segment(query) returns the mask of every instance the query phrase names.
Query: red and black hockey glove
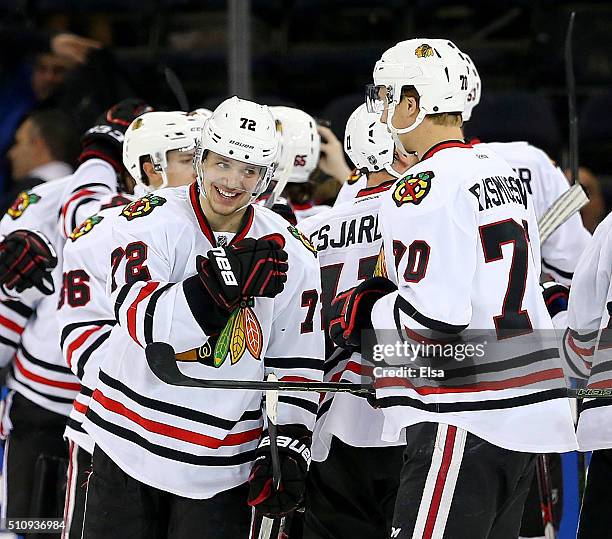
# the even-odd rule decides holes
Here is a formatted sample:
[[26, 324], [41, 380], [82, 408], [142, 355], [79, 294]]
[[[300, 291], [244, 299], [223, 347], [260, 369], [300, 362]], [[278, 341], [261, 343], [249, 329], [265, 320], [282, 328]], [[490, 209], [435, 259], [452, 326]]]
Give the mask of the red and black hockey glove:
[[389, 280], [383, 277], [375, 277], [365, 281], [359, 285], [340, 294], [334, 298], [324, 318], [329, 324], [329, 336], [336, 345], [350, 351], [359, 351], [361, 347], [361, 332], [368, 329], [372, 329], [371, 316], [371, 311], [375, 302], [382, 297], [396, 290], [397, 286]]
[[252, 297], [274, 297], [283, 290], [288, 271], [287, 254], [282, 248], [283, 238], [279, 235], [279, 242], [268, 239], [245, 239], [231, 245], [210, 250], [207, 254], [207, 258], [199, 255], [196, 259], [197, 274], [185, 280], [183, 284], [184, 292], [193, 314], [205, 331], [210, 334], [223, 328], [230, 314], [242, 301]]
[[128, 98], [114, 105], [98, 118], [95, 125], [85, 132], [81, 139], [81, 146], [82, 150], [79, 159], [79, 165], [91, 158], [98, 158], [110, 163], [119, 174], [122, 170], [122, 149], [125, 132], [134, 119], [143, 114], [154, 110], [148, 104], [138, 98]]
[[549, 281], [541, 284], [543, 297], [550, 316], [553, 318], [559, 313], [567, 310], [569, 297], [569, 287], [553, 281]]
[[27, 289], [34, 287], [46, 295], [51, 295], [54, 291], [54, 287], [51, 272], [56, 267], [58, 260], [54, 248], [45, 236], [39, 232], [30, 230], [21, 229], [9, 233], [0, 244], [0, 283], [6, 289], [20, 293]]
[[273, 482], [272, 461], [269, 436], [266, 430], [259, 444], [249, 478], [250, 489], [248, 499], [248, 504], [255, 507], [257, 511], [266, 516], [282, 516], [294, 510], [303, 502], [306, 476], [311, 458], [311, 433], [307, 428], [301, 425], [279, 425], [277, 440], [280, 462], [281, 481], [278, 491], [274, 487]]

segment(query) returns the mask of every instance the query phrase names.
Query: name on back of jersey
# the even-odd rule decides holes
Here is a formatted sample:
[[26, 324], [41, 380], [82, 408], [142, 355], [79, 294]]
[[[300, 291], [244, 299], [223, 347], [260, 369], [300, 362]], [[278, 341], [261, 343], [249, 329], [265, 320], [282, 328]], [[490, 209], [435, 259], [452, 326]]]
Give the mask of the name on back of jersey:
[[379, 230], [378, 215], [367, 214], [354, 219], [344, 221], [339, 228], [334, 227], [334, 235], [330, 234], [331, 230], [331, 226], [326, 224], [310, 235], [310, 242], [316, 247], [317, 251], [322, 251], [330, 248], [342, 248], [356, 244], [371, 243], [383, 238]]
[[518, 204], [527, 209], [528, 197], [526, 188], [522, 180], [511, 176], [507, 177], [503, 176], [495, 176], [482, 179], [477, 182], [468, 189], [474, 195], [478, 202], [479, 206], [479, 211], [484, 211], [494, 207], [510, 204]]

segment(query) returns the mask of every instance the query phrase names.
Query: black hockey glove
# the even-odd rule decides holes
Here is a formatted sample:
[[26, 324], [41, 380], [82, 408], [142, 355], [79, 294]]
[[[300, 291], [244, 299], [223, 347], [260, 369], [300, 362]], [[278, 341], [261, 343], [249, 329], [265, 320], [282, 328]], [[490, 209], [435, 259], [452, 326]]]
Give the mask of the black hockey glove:
[[324, 320], [329, 321], [329, 336], [336, 345], [350, 351], [361, 351], [361, 332], [368, 329], [372, 329], [371, 316], [371, 311], [375, 302], [382, 297], [396, 290], [397, 286], [389, 280], [383, 277], [375, 277], [365, 281], [358, 286], [341, 293], [333, 299], [328, 311], [324, 316]]
[[543, 297], [550, 316], [553, 318], [559, 313], [567, 310], [569, 297], [569, 288], [559, 283], [553, 281], [549, 281], [541, 284]]
[[148, 104], [138, 98], [129, 98], [121, 101], [113, 106], [98, 118], [95, 125], [85, 132], [81, 139], [82, 150], [79, 159], [79, 165], [91, 158], [98, 158], [110, 163], [119, 174], [122, 170], [122, 149], [125, 132], [133, 120], [144, 113], [154, 110]]
[[277, 445], [279, 453], [281, 477], [280, 485], [278, 491], [274, 487], [273, 482], [272, 461], [269, 434], [265, 431], [259, 444], [249, 478], [250, 489], [248, 499], [248, 504], [255, 507], [257, 511], [266, 516], [282, 516], [296, 509], [303, 500], [305, 488], [305, 480], [311, 458], [310, 448], [311, 442], [311, 432], [302, 425], [278, 425]]
[[197, 274], [185, 280], [183, 284], [184, 292], [193, 314], [207, 334], [213, 334], [223, 328], [232, 311], [244, 300], [253, 297], [274, 297], [283, 290], [287, 277], [288, 268], [286, 251], [282, 250], [283, 237], [278, 235], [279, 240], [248, 238], [226, 247], [219, 247], [208, 252], [207, 258], [199, 255], [196, 259]]
[[54, 248], [44, 235], [36, 231], [21, 229], [9, 233], [0, 244], [0, 282], [5, 289], [14, 290], [19, 293], [27, 289], [34, 287], [46, 295], [51, 295], [54, 291], [54, 287], [51, 272], [56, 267], [58, 260]]

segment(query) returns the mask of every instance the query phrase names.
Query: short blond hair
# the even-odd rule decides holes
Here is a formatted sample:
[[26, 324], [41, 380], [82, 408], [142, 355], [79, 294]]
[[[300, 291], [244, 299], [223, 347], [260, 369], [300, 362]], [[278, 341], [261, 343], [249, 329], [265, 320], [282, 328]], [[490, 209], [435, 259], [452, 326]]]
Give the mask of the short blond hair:
[[[433, 124], [450, 127], [462, 127], [463, 121], [461, 113], [457, 112], [446, 112], [442, 113], [429, 114], [425, 117], [430, 118]], [[403, 86], [401, 94], [402, 99], [406, 97], [411, 97], [415, 99], [418, 107], [419, 105], [420, 97], [414, 86]]]

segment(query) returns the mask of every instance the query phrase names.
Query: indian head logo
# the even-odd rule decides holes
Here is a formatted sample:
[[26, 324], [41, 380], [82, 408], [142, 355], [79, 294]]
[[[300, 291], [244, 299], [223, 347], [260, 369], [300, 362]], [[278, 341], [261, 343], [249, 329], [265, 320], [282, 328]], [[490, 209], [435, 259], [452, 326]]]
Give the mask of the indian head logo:
[[399, 207], [407, 203], [411, 203], [417, 205], [426, 197], [430, 190], [431, 184], [434, 174], [431, 170], [425, 172], [421, 172], [415, 175], [409, 174], [400, 179], [396, 185], [392, 195], [395, 204]]
[[26, 210], [29, 206], [36, 203], [40, 201], [40, 196], [31, 192], [24, 191], [19, 194], [14, 202], [11, 206], [7, 211], [8, 215], [14, 220], [18, 219]]
[[103, 220], [103, 216], [93, 215], [85, 220], [84, 222], [75, 228], [69, 237], [73, 242], [84, 235], [88, 233], [92, 230], [94, 226], [98, 224]]
[[195, 349], [175, 355], [178, 361], [196, 361], [208, 366], [218, 368], [225, 364], [228, 359], [231, 365], [238, 363], [242, 358], [247, 350], [255, 360], [260, 360], [263, 348], [263, 335], [261, 326], [255, 313], [252, 308], [255, 301], [251, 298], [246, 306], [235, 309], [218, 337], [212, 337], [203, 345]]
[[432, 47], [427, 44], [423, 44], [421, 45], [415, 49], [415, 54], [418, 58], [422, 58], [431, 57], [434, 55], [434, 51]]
[[309, 251], [317, 258], [317, 250], [314, 246], [304, 234], [296, 228], [292, 226], [288, 226], [287, 229], [296, 239], [302, 243], [305, 248]]
[[161, 206], [166, 203], [166, 199], [160, 196], [149, 194], [137, 200], [132, 202], [123, 208], [121, 215], [129, 221], [150, 214], [157, 206]]

